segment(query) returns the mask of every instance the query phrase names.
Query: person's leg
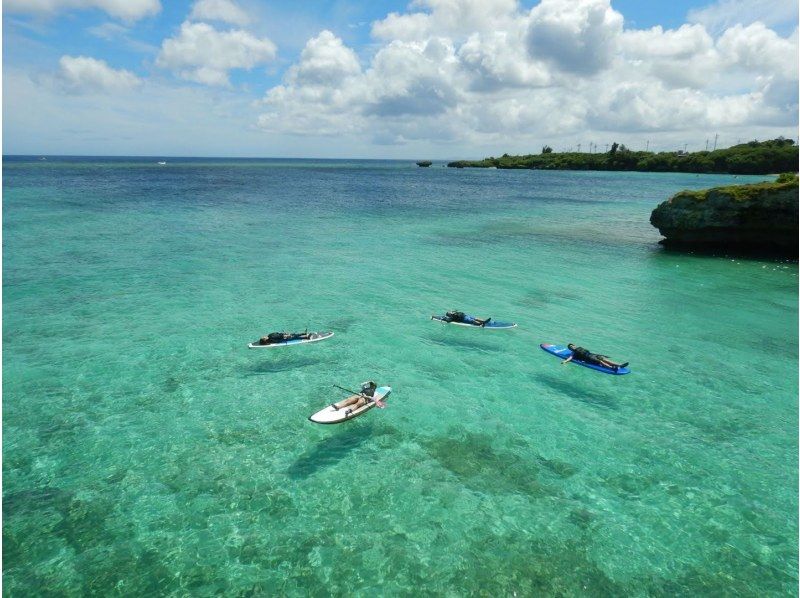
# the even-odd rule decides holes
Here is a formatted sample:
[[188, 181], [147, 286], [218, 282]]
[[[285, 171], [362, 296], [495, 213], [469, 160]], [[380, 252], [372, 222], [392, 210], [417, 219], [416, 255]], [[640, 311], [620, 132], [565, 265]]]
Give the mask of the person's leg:
[[342, 401], [332, 404], [332, 405], [336, 410], [345, 408], [350, 406], [358, 400], [358, 396], [354, 395], [347, 398]]
[[366, 397], [360, 396], [347, 408], [346, 414], [350, 414], [356, 411], [365, 405], [367, 401]]

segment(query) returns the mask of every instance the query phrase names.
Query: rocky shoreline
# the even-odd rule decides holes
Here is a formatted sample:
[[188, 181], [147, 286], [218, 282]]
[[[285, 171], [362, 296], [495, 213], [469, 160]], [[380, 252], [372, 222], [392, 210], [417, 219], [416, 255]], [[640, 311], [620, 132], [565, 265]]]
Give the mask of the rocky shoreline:
[[660, 242], [670, 248], [697, 250], [732, 250], [742, 252], [769, 252], [796, 259], [798, 254], [798, 178], [796, 174], [783, 174], [774, 182], [713, 188], [702, 191], [682, 191], [659, 205], [651, 214], [650, 222], [666, 238]]

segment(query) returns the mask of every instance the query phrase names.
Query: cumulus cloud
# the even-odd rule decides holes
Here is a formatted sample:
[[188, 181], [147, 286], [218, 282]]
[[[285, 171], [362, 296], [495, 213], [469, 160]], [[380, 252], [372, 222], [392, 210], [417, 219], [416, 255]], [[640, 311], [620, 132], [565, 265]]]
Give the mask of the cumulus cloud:
[[465, 70], [473, 76], [471, 84], [473, 89], [487, 91], [501, 89], [507, 87], [538, 87], [547, 85], [551, 80], [549, 69], [541, 62], [530, 59], [526, 54], [523, 41], [524, 27], [517, 26], [505, 31], [495, 31], [484, 33], [474, 33], [459, 48], [458, 55]]
[[611, 8], [609, 0], [575, 0], [568, 2], [561, 0], [543, 0], [531, 12], [531, 19], [528, 34], [528, 48], [532, 57], [547, 59], [564, 71], [582, 74], [593, 74], [608, 66], [615, 55], [619, 36], [622, 32], [623, 16]]
[[275, 44], [267, 38], [258, 38], [243, 30], [219, 31], [207, 23], [194, 23], [186, 21], [182, 24], [177, 36], [164, 40], [156, 60], [156, 66], [174, 71], [184, 79], [212, 86], [230, 86], [228, 71], [232, 69], [250, 69], [258, 65], [274, 60], [277, 50]]
[[625, 67], [642, 76], [651, 76], [671, 88], [703, 88], [711, 83], [719, 67], [718, 55], [714, 45], [714, 41], [703, 26], [686, 24], [674, 30], [664, 30], [660, 25], [647, 30], [638, 30], [624, 31], [620, 37], [620, 50], [625, 59]]
[[797, 35], [786, 39], [780, 37], [762, 23], [757, 22], [745, 27], [737, 25], [725, 31], [719, 40], [717, 46], [721, 54], [721, 58], [726, 65], [739, 67], [751, 71], [766, 75], [778, 75], [785, 78], [797, 77], [798, 65], [798, 58]]
[[641, 30], [625, 31], [621, 38], [624, 50], [630, 58], [638, 59], [650, 57], [676, 59], [689, 59], [709, 50], [714, 46], [713, 40], [703, 26], [686, 24], [675, 30], [664, 30], [660, 25], [647, 30]]
[[189, 18], [190, 20], [205, 21], [220, 21], [234, 25], [243, 26], [249, 24], [251, 19], [246, 12], [231, 0], [198, 0], [193, 6]]
[[384, 19], [373, 23], [372, 32], [373, 36], [381, 40], [416, 41], [424, 40], [433, 35], [459, 39], [477, 31], [489, 31], [501, 29], [513, 20], [518, 10], [517, 0], [415, 0], [410, 7], [421, 10], [407, 14], [391, 13]]
[[112, 17], [127, 21], [134, 21], [160, 13], [161, 7], [159, 0], [4, 0], [3, 11], [28, 14], [50, 15], [63, 11], [74, 9], [98, 9], [106, 12]]
[[378, 52], [373, 61], [372, 68], [366, 77], [371, 96], [366, 109], [368, 113], [380, 116], [428, 115], [441, 113], [457, 104], [459, 97], [459, 88], [455, 80], [458, 65], [453, 46], [447, 40], [433, 38], [424, 43], [393, 42]]
[[113, 69], [104, 61], [84, 56], [65, 56], [61, 57], [59, 64], [60, 68], [57, 77], [64, 90], [72, 94], [93, 93], [108, 93], [128, 91], [140, 85], [142, 81], [131, 72], [123, 69]]
[[359, 61], [354, 51], [344, 45], [341, 39], [337, 38], [331, 31], [324, 30], [316, 37], [309, 40], [301, 54], [299, 63], [290, 68], [286, 78], [294, 85], [325, 86], [335, 86], [343, 84], [348, 78], [359, 75], [361, 71]]
[[289, 68], [281, 84], [267, 91], [258, 125], [267, 130], [304, 135], [367, 135], [376, 143], [405, 143], [423, 138], [434, 142], [493, 143], [542, 136], [550, 139], [593, 134], [652, 135], [692, 131], [701, 136], [727, 128], [741, 133], [749, 127], [797, 127], [797, 33], [784, 38], [761, 22], [731, 26], [716, 34], [698, 21], [674, 28], [625, 29], [623, 15], [612, 8], [609, 0], [543, 0], [528, 11], [513, 0], [415, 0], [405, 13], [392, 13], [372, 25], [376, 49], [362, 60], [329, 30], [309, 40], [297, 63]]
[[265, 129], [282, 130], [287, 122], [293, 123], [286, 132], [301, 134], [313, 134], [330, 135], [346, 132], [355, 132], [361, 125], [360, 111], [367, 99], [361, 66], [355, 53], [330, 31], [326, 30], [308, 41], [300, 56], [299, 62], [288, 69], [284, 84], [272, 88], [262, 102], [268, 110], [259, 117], [259, 125]]

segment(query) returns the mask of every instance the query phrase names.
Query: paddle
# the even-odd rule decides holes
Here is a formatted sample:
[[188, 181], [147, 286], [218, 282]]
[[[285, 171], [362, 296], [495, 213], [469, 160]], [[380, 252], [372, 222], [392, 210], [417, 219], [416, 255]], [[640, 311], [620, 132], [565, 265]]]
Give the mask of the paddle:
[[382, 401], [380, 399], [376, 399], [372, 397], [367, 397], [361, 392], [357, 392], [350, 389], [345, 388], [335, 384], [332, 385], [337, 388], [352, 394], [357, 395], [363, 396], [375, 402], [376, 406], [380, 408], [385, 408], [386, 404]]
[[363, 393], [355, 391], [333, 384], [333, 386], [339, 389], [355, 395], [360, 395]]

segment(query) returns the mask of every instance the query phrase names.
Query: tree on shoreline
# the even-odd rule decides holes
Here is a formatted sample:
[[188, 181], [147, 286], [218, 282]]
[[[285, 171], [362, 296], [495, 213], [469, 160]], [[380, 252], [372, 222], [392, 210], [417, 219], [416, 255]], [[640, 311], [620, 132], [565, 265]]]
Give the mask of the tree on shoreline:
[[798, 148], [792, 139], [779, 138], [761, 142], [753, 141], [723, 149], [694, 152], [661, 152], [633, 151], [615, 141], [607, 153], [553, 152], [549, 145], [543, 146], [541, 154], [512, 156], [505, 153], [501, 158], [492, 158], [476, 161], [459, 161], [448, 163], [452, 167], [494, 167], [502, 169], [593, 170], [667, 172], [717, 173], [744, 174], [769, 174], [779, 172], [797, 171], [798, 159]]

